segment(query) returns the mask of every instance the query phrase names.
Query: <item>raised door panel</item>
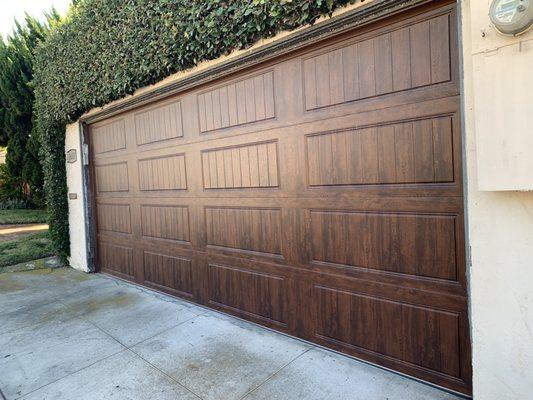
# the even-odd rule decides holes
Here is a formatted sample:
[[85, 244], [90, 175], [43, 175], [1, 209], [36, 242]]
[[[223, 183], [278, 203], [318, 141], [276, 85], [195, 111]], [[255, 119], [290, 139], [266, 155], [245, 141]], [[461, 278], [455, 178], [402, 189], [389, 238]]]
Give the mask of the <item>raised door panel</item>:
[[451, 115], [351, 129], [314, 134], [306, 137], [306, 145], [308, 177], [310, 186], [337, 186], [350, 185], [450, 183], [454, 181], [453, 137], [452, 120]]
[[247, 315], [256, 320], [283, 327], [288, 327], [288, 315], [287, 292], [288, 288], [285, 278], [267, 273], [245, 270], [224, 265], [209, 263], [209, 302], [216, 306], [234, 313]]
[[132, 279], [134, 278], [133, 253], [133, 249], [130, 247], [103, 242], [99, 242], [99, 257], [102, 269], [107, 270], [119, 275]]
[[187, 242], [190, 240], [189, 217], [189, 212], [188, 207], [184, 206], [152, 205], [141, 205], [141, 225], [142, 235], [147, 238], [164, 239]]
[[125, 192], [129, 191], [129, 187], [128, 164], [125, 162], [116, 163], [96, 166], [95, 170], [96, 180], [96, 188], [97, 192]]
[[93, 128], [92, 133], [92, 142], [93, 150], [96, 155], [123, 149], [127, 148], [126, 145], [125, 122], [123, 118], [118, 120]]
[[192, 260], [184, 257], [175, 257], [146, 251], [145, 250], [143, 262], [145, 283], [156, 287], [178, 292], [181, 296], [192, 297], [193, 287]]
[[134, 120], [137, 144], [140, 145], [157, 142], [174, 138], [183, 137], [182, 111], [180, 100], [169, 104], [163, 105], [136, 113], [134, 116]]
[[200, 125], [201, 132], [205, 133], [219, 129], [261, 121], [275, 117], [273, 75], [273, 71], [268, 71], [262, 74], [237, 81], [221, 87], [202, 93], [198, 95], [198, 102]]
[[141, 191], [174, 190], [187, 190], [187, 184], [185, 154], [179, 154], [177, 155], [165, 156], [147, 159], [142, 159], [138, 161], [139, 177], [139, 187]]
[[459, 313], [419, 306], [317, 285], [314, 292], [316, 299], [316, 314], [317, 323], [315, 335], [323, 340], [333, 342], [350, 348], [362, 350], [376, 355], [388, 357], [400, 362], [409, 364], [415, 367], [419, 366], [456, 378], [461, 377], [461, 353], [459, 333]]
[[456, 241], [456, 234], [455, 230], [456, 216], [452, 215], [396, 213], [382, 213], [311, 210], [311, 229], [312, 235], [311, 244], [313, 261], [332, 263], [343, 267], [347, 266], [393, 272], [421, 277], [427, 277], [450, 280], [457, 280]]
[[100, 203], [97, 208], [97, 218], [99, 230], [108, 232], [132, 234], [131, 221], [131, 215], [130, 206], [127, 204], [106, 204]]
[[259, 253], [264, 255], [281, 256], [282, 252], [281, 237], [282, 239], [282, 222], [280, 209], [247, 208], [227, 207], [209, 207], [205, 209], [207, 245], [234, 250], [241, 252], [248, 252]]
[[445, 13], [417, 23], [380, 34], [371, 38], [359, 41], [303, 60], [303, 72], [306, 111], [363, 99], [445, 82], [451, 79], [450, 15]]
[[263, 143], [255, 143], [224, 148], [205, 150], [202, 153], [203, 180], [205, 189], [239, 189], [262, 188], [279, 187], [278, 157], [277, 142], [265, 142]]

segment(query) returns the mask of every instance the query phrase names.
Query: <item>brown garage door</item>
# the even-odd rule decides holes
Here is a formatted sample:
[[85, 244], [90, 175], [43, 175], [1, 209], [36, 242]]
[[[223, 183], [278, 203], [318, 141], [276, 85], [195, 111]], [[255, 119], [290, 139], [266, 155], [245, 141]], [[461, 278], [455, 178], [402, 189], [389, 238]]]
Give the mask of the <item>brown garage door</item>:
[[469, 349], [465, 268], [456, 14], [454, 5], [434, 2], [427, 6], [277, 59], [250, 70], [90, 125], [90, 134], [97, 227], [97, 258], [99, 270], [215, 308], [467, 394], [470, 390]]

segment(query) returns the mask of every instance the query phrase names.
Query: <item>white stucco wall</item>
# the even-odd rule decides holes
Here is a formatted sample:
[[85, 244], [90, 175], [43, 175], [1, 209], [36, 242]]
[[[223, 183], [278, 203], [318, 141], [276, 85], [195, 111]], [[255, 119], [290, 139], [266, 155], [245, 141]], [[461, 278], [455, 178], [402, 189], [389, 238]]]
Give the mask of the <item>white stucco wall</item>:
[[[530, 79], [533, 66], [531, 62], [533, 31], [514, 39], [496, 33], [490, 25], [488, 14], [489, 0], [463, 0], [461, 4], [464, 70], [464, 108], [467, 179], [467, 218], [469, 241], [471, 252], [470, 287], [474, 400], [518, 400], [533, 399], [533, 262], [533, 192], [496, 191], [522, 188], [522, 184], [533, 179], [533, 169], [523, 169], [524, 165], [533, 160], [533, 90]], [[494, 74], [494, 69], [505, 71], [505, 66], [510, 66], [510, 75]], [[519, 113], [506, 114], [515, 105], [523, 110]], [[510, 145], [502, 147], [502, 137]], [[524, 127], [529, 127], [529, 135], [525, 135]]]
[[69, 207], [69, 221], [70, 247], [71, 255], [69, 259], [69, 264], [74, 268], [83, 271], [88, 272], [87, 257], [86, 235], [85, 212], [85, 202], [83, 190], [83, 157], [81, 145], [81, 137], [78, 123], [67, 125], [65, 141], [65, 152], [75, 148], [77, 155], [77, 160], [73, 163], [66, 163], [67, 184], [69, 193], [76, 193], [77, 199], [68, 199]]

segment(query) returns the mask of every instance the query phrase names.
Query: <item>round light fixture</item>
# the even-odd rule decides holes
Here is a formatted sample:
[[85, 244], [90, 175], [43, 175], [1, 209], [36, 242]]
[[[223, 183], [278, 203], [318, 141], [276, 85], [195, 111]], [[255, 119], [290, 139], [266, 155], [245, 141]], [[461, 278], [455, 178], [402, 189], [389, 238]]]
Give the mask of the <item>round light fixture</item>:
[[489, 16], [496, 29], [502, 34], [515, 36], [523, 33], [531, 27], [533, 23], [533, 0], [493, 0], [490, 7]]

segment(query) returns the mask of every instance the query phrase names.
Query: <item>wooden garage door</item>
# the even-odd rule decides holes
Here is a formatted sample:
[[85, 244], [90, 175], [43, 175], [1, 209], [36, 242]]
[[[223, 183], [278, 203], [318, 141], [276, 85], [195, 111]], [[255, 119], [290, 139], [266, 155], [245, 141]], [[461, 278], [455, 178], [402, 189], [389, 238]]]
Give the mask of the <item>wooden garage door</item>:
[[455, 4], [434, 3], [277, 59], [253, 69], [91, 125], [90, 132], [99, 270], [215, 308], [384, 366], [468, 394], [470, 390], [470, 366], [465, 268], [459, 86]]

